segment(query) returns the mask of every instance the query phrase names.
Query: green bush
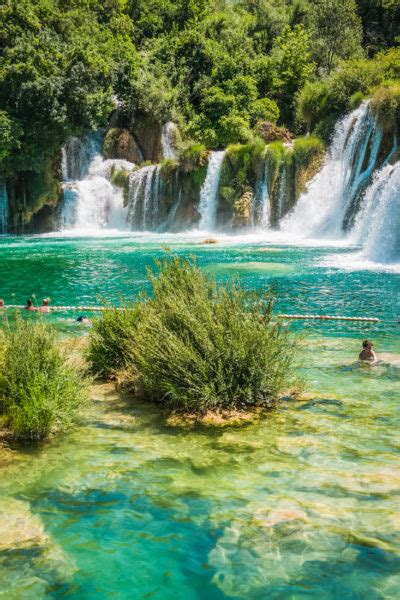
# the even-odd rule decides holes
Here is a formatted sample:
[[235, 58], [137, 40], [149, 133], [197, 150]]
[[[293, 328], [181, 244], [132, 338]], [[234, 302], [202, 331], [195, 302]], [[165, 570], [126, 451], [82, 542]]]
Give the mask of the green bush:
[[130, 352], [132, 368], [137, 379], [138, 388], [146, 399], [158, 402], [172, 408], [203, 413], [209, 409], [241, 409], [251, 406], [269, 406], [287, 388], [292, 377], [295, 345], [286, 328], [272, 322], [272, 297], [269, 292], [262, 297], [244, 292], [236, 282], [224, 286], [217, 284], [190, 261], [173, 256], [157, 262], [158, 274], [148, 271], [153, 294], [140, 305], [140, 317], [132, 335]]
[[72, 423], [77, 411], [87, 397], [86, 383], [77, 369], [72, 367], [64, 353], [60, 351], [55, 332], [43, 323], [19, 320], [13, 329], [6, 330], [4, 337], [4, 349], [0, 379], [0, 406], [6, 420], [7, 425], [15, 438], [23, 440], [31, 439], [45, 439], [49, 434], [68, 428]]
[[284, 144], [280, 141], [276, 141], [268, 145], [266, 151], [266, 157], [268, 173], [268, 182], [269, 190], [273, 189], [279, 175], [280, 167], [284, 158], [285, 150]]
[[94, 319], [90, 334], [89, 343], [87, 356], [94, 374], [103, 377], [108, 378], [126, 369], [129, 363], [129, 354], [133, 337], [135, 333], [138, 319], [139, 306], [128, 305], [118, 308], [106, 307], [100, 318]]
[[258, 121], [266, 121], [271, 122], [275, 124], [279, 117], [280, 113], [279, 108], [275, 101], [268, 98], [263, 98], [252, 101], [249, 107], [249, 113], [251, 118], [251, 122], [254, 127]]

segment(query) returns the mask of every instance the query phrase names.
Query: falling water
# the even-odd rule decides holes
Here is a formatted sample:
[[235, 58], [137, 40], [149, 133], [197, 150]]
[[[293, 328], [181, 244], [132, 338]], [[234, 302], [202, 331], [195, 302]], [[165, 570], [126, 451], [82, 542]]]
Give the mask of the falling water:
[[253, 213], [252, 215], [253, 223], [256, 227], [267, 228], [270, 226], [270, 203], [268, 179], [269, 178], [268, 161], [266, 157], [264, 167], [263, 176], [261, 180], [257, 182], [255, 198], [253, 206]]
[[282, 171], [280, 177], [279, 191], [278, 202], [278, 216], [279, 222], [285, 214], [286, 202], [286, 187], [287, 175], [285, 166], [283, 166]]
[[200, 199], [199, 210], [201, 218], [199, 226], [200, 230], [209, 231], [214, 230], [216, 225], [217, 205], [219, 185], [222, 165], [225, 153], [225, 150], [211, 153], [208, 166], [206, 178], [200, 192]]
[[177, 159], [176, 138], [177, 130], [177, 126], [174, 122], [170, 121], [163, 126], [162, 133], [162, 147], [163, 155], [164, 159]]
[[374, 177], [374, 181], [368, 189], [365, 195], [362, 209], [358, 215], [351, 235], [351, 239], [362, 246], [364, 256], [374, 262], [389, 263], [398, 262], [400, 258], [400, 161], [393, 165], [387, 165]]
[[123, 191], [111, 183], [112, 171], [123, 169], [130, 172], [135, 165], [127, 161], [112, 159], [104, 160], [101, 154], [102, 138], [101, 133], [97, 132], [87, 136], [82, 140], [71, 138], [62, 150], [62, 170], [64, 182], [63, 188], [64, 198], [61, 213], [62, 228], [69, 229], [98, 230], [106, 227], [123, 229], [125, 225], [126, 215], [123, 198]]
[[0, 233], [6, 233], [8, 228], [8, 215], [9, 211], [8, 206], [8, 197], [7, 190], [6, 186], [4, 182], [0, 182]]
[[282, 223], [282, 229], [286, 232], [307, 237], [338, 237], [343, 235], [343, 228], [345, 224], [345, 218], [352, 211], [356, 211], [355, 202], [368, 183], [375, 167], [380, 144], [382, 137], [382, 133], [375, 120], [367, 103], [363, 103], [360, 107], [347, 116], [337, 124], [332, 144], [324, 166], [311, 183], [307, 192], [301, 196], [294, 210]]
[[130, 176], [128, 222], [133, 230], [153, 230], [158, 224], [159, 211], [160, 207], [161, 184], [161, 169], [160, 165], [151, 165], [133, 172]]

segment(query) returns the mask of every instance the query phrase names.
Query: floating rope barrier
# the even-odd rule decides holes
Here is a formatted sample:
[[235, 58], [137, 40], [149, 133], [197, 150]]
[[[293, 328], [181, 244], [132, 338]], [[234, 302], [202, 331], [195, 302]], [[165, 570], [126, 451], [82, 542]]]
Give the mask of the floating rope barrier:
[[333, 320], [356, 321], [377, 322], [381, 322], [380, 318], [372, 317], [359, 317], [335, 315], [318, 315], [306, 314], [302, 315], [294, 314], [279, 314], [278, 317], [280, 318], [295, 319], [304, 320], [302, 319], [321, 320]]
[[[331, 315], [298, 314], [278, 314], [276, 317], [294, 320], [326, 320], [343, 321], [370, 322], [379, 323], [384, 321], [389, 322], [399, 323], [398, 320], [389, 321], [380, 319], [376, 317], [363, 317], [353, 316]], [[95, 306], [56, 306], [47, 306], [46, 312], [100, 312], [106, 310], [123, 310], [123, 307]], [[25, 309], [25, 306], [19, 305], [7, 305], [0, 308], [0, 310], [9, 309]], [[39, 309], [42, 307], [36, 307], [30, 312], [44, 312]]]

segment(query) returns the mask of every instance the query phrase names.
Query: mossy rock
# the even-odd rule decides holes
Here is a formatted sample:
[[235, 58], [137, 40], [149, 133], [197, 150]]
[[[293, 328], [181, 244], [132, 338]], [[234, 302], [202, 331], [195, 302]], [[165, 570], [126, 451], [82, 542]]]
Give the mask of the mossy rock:
[[129, 130], [133, 137], [143, 157], [144, 161], [150, 161], [154, 163], [159, 163], [162, 159], [162, 124], [155, 120], [152, 116], [141, 113], [136, 113], [133, 117]]
[[114, 186], [118, 187], [123, 190], [124, 205], [126, 206], [128, 204], [129, 196], [129, 177], [130, 173], [125, 169], [113, 169], [111, 176], [111, 182]]
[[133, 163], [138, 164], [142, 163], [143, 158], [141, 153], [132, 134], [126, 129], [112, 128], [108, 130], [105, 136], [103, 144], [103, 152], [105, 157], [113, 159], [124, 159]]
[[235, 227], [244, 227], [250, 225], [251, 223], [252, 210], [254, 195], [253, 191], [251, 189], [247, 189], [242, 195], [240, 199], [236, 200], [234, 204], [233, 225]]
[[381, 87], [376, 90], [371, 100], [371, 107], [379, 125], [384, 132], [396, 131], [399, 132], [400, 126], [400, 83], [393, 84]]
[[260, 138], [261, 138], [267, 143], [278, 141], [290, 142], [293, 140], [294, 136], [289, 130], [283, 127], [280, 127], [271, 122], [258, 122], [256, 127], [256, 131]]

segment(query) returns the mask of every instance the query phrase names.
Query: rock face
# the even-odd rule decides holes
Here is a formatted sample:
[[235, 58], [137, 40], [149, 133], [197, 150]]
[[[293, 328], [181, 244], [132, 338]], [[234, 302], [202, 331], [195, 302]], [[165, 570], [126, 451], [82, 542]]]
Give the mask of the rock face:
[[144, 161], [150, 161], [154, 163], [162, 162], [162, 124], [156, 121], [150, 116], [142, 114], [138, 114], [133, 117], [129, 129], [135, 140], [140, 150]]
[[61, 157], [58, 152], [52, 159], [46, 162], [42, 170], [38, 173], [26, 172], [22, 173], [15, 179], [7, 181], [7, 187], [9, 199], [9, 230], [13, 233], [27, 233], [39, 231], [47, 232], [54, 230], [54, 215], [61, 196]]
[[259, 122], [257, 125], [257, 134], [267, 143], [279, 140], [290, 143], [294, 137], [292, 133], [287, 129], [283, 127], [280, 127], [270, 122]]
[[245, 227], [251, 225], [252, 210], [254, 195], [253, 191], [251, 189], [247, 189], [243, 194], [234, 204], [233, 227]]
[[143, 156], [133, 136], [128, 129], [118, 128], [111, 128], [107, 133], [105, 137], [103, 146], [105, 158], [110, 158], [123, 159], [136, 164], [140, 164], [143, 160]]

